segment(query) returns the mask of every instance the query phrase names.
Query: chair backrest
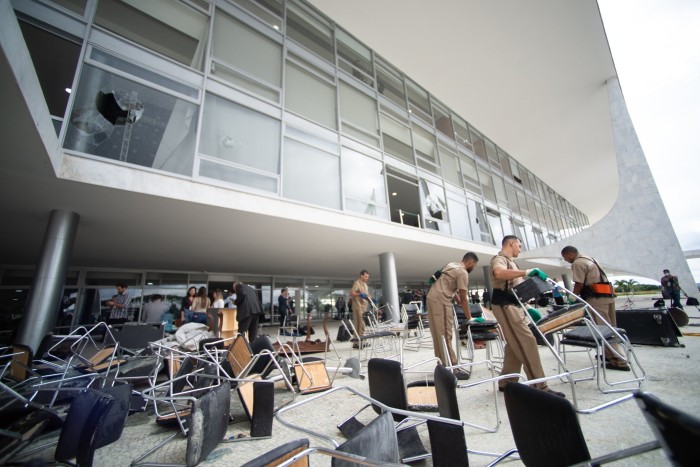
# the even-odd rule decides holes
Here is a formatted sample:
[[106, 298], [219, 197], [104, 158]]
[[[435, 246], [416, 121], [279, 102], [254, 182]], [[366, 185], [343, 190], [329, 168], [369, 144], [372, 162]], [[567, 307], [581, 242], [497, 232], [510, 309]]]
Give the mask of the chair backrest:
[[195, 363], [195, 359], [188, 356], [180, 365], [173, 379], [171, 396], [180, 393], [184, 388], [188, 381], [183, 376], [190, 374], [194, 369]]
[[[377, 417], [336, 449], [338, 451], [357, 455], [365, 457], [374, 461], [396, 463], [400, 462], [397, 435], [390, 413], [386, 412]], [[356, 464], [333, 457], [331, 465], [341, 467], [355, 466]]]
[[12, 360], [10, 366], [9, 377], [13, 380], [19, 382], [24, 381], [27, 376], [27, 371], [30, 367], [33, 359], [33, 353], [31, 347], [20, 344], [14, 344], [11, 346]]
[[559, 467], [587, 461], [591, 458], [574, 408], [570, 402], [563, 398], [530, 386], [517, 383], [508, 383], [505, 388], [505, 403], [514, 440], [521, 459], [525, 465]]
[[455, 425], [440, 421], [428, 420], [427, 423], [431, 448], [431, 454], [432, 466], [437, 467], [469, 466], [465, 433], [462, 425]]
[[114, 386], [97, 389], [98, 392], [111, 396], [115, 401], [111, 405], [103, 423], [102, 431], [97, 436], [95, 447], [98, 448], [108, 445], [118, 440], [122, 434], [129, 411], [132, 396], [133, 384], [115, 384]]
[[[370, 397], [392, 408], [407, 410], [408, 403], [401, 363], [397, 361], [379, 358], [371, 358], [368, 363], [368, 373]], [[373, 404], [372, 406], [376, 413], [380, 413], [383, 411], [379, 407]], [[398, 421], [406, 417], [399, 415], [394, 415], [394, 419]]]
[[250, 345], [252, 353], [256, 355], [263, 351], [268, 351], [264, 354], [259, 356], [256, 361], [252, 366], [250, 373], [259, 374], [264, 378], [274, 369], [274, 365], [271, 364], [272, 354], [274, 354], [275, 350], [272, 343], [267, 335], [258, 335]]
[[114, 400], [111, 396], [92, 389], [87, 389], [80, 392], [72, 401], [62, 428], [54, 456], [58, 462], [67, 462], [75, 457], [77, 466], [86, 467], [91, 466], [98, 439], [102, 438], [102, 429], [104, 421]]
[[238, 335], [231, 344], [226, 354], [227, 360], [233, 374], [231, 376], [236, 377], [240, 377], [249, 365], [252, 359], [252, 350], [246, 339], [243, 335]]
[[227, 431], [230, 415], [230, 397], [231, 389], [228, 381], [224, 381], [208, 391], [192, 403], [192, 409], [187, 437], [186, 465], [191, 466], [197, 465], [211, 453], [223, 439]]
[[653, 395], [639, 391], [633, 394], [644, 416], [672, 464], [678, 466], [684, 466], [697, 465], [697, 453], [695, 449], [700, 443], [700, 419], [680, 411], [666, 404]]
[[438, 364], [434, 371], [434, 383], [438, 406], [439, 413], [441, 417], [449, 418], [457, 420], [460, 420], [459, 406], [458, 404], [456, 390], [458, 382], [456, 377], [449, 369], [445, 368], [442, 364]]
[[138, 350], [146, 348], [149, 343], [163, 339], [164, 335], [164, 328], [161, 324], [143, 323], [125, 325], [118, 331], [115, 330], [113, 334], [120, 347], [133, 350]]

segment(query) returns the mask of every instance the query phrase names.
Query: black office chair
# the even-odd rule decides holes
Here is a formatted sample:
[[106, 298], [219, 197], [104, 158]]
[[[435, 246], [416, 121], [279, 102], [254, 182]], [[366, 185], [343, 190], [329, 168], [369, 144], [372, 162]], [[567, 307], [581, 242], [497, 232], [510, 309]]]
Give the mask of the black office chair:
[[644, 416], [661, 445], [665, 453], [674, 466], [686, 466], [697, 465], [697, 455], [694, 448], [700, 444], [700, 419], [680, 411], [666, 404], [653, 395], [639, 391], [634, 396]]
[[617, 460], [646, 452], [660, 447], [660, 443], [656, 440], [593, 459], [592, 460], [574, 408], [568, 400], [533, 387], [518, 383], [507, 383], [504, 393], [506, 408], [510, 422], [512, 432], [521, 461], [527, 466], [548, 467], [562, 467], [581, 463], [600, 464]]

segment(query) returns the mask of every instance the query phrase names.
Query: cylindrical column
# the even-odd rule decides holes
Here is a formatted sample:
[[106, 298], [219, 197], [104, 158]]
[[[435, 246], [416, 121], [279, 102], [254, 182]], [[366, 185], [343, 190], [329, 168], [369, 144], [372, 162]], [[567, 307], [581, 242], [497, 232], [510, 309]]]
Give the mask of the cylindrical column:
[[380, 273], [385, 303], [389, 304], [391, 309], [391, 313], [387, 313], [386, 320], [390, 320], [394, 322], [398, 322], [399, 310], [399, 296], [395, 263], [394, 256], [390, 251], [379, 255]]
[[569, 277], [568, 273], [564, 273], [563, 275], [562, 273], [562, 280], [566, 289], [571, 291], [574, 289], [573, 288], [570, 277]]
[[485, 265], [487, 266], [483, 266], [484, 279], [485, 285], [485, 289], [489, 291], [489, 296], [492, 296], [492, 286], [491, 277], [492, 271], [490, 265]]
[[44, 335], [51, 331], [55, 325], [58, 316], [57, 311], [61, 298], [71, 255], [80, 217], [76, 212], [61, 210], [53, 210], [50, 216], [40, 255], [20, 326], [17, 334], [16, 342], [29, 346], [36, 351]]

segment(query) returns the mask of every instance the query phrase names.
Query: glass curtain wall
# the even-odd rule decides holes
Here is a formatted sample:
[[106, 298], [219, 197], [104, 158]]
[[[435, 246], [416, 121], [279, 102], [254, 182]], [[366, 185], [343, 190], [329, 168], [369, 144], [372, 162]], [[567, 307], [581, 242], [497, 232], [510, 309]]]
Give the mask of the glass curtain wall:
[[[64, 16], [45, 29], [23, 17], [22, 28], [40, 79], [49, 63], [35, 43], [53, 43], [61, 53], [61, 87], [71, 88], [71, 97], [49, 90], [47, 99], [65, 149], [76, 154], [188, 177], [209, 183], [296, 200], [330, 209], [344, 210], [491, 244], [504, 228], [498, 229], [483, 213], [484, 204], [508, 217], [517, 216], [530, 226], [531, 243], [541, 243], [532, 231], [559, 238], [581, 231], [588, 219], [486, 136], [433, 97], [431, 93], [307, 3], [293, 0], [233, 0], [229, 2], [100, 0], [93, 11], [81, 0], [61, 0], [51, 14]], [[392, 157], [408, 165], [399, 170], [407, 175], [394, 178], [381, 169]], [[407, 183], [412, 186], [408, 202], [386, 197], [392, 185], [398, 189]], [[92, 26], [78, 38], [75, 31], [86, 30], [75, 15], [69, 16], [66, 9], [84, 17]], [[358, 167], [370, 169], [365, 188], [359, 186]], [[447, 216], [447, 208], [453, 205], [462, 214], [466, 205], [469, 217]], [[81, 46], [85, 52], [82, 63], [77, 63]], [[431, 174], [423, 182], [419, 170]], [[448, 183], [452, 197], [444, 195]], [[443, 209], [434, 210], [438, 199]], [[36, 9], [49, 9], [37, 2]]]

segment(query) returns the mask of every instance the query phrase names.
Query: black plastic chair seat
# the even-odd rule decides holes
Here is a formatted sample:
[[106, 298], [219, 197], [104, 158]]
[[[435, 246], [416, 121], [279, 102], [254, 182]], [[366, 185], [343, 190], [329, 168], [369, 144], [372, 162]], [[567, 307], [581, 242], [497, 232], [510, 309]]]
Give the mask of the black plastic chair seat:
[[[560, 342], [565, 345], [573, 345], [593, 348], [597, 346], [596, 339], [599, 339], [601, 335], [608, 342], [612, 344], [621, 342], [621, 341], [608, 326], [600, 325], [596, 325], [597, 328], [600, 335], [595, 335], [591, 331], [588, 326], [581, 326], [565, 333]], [[615, 328], [615, 331], [622, 336], [626, 335], [624, 329], [619, 328]]]

